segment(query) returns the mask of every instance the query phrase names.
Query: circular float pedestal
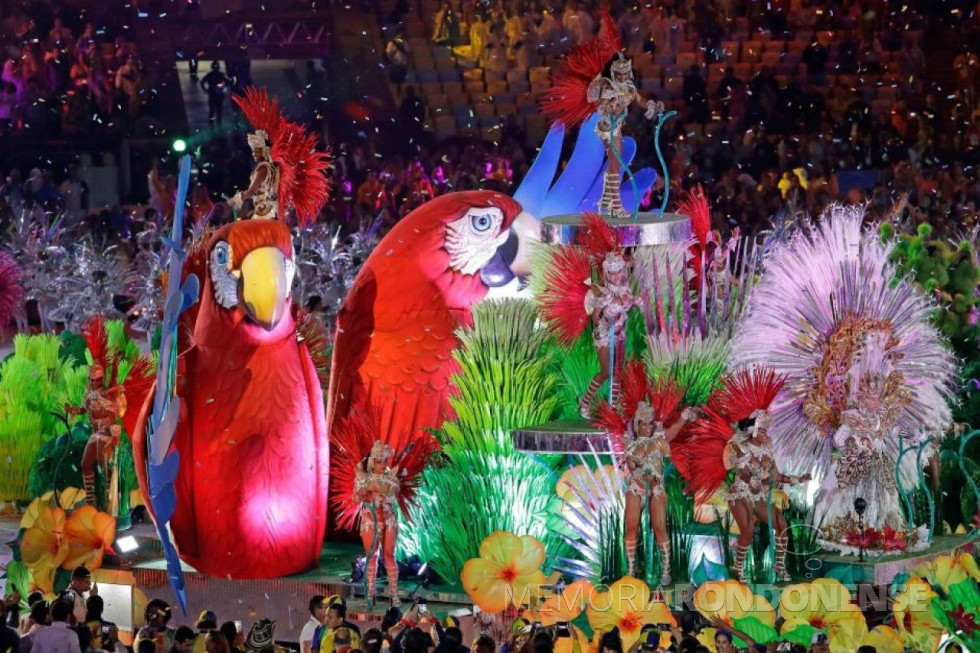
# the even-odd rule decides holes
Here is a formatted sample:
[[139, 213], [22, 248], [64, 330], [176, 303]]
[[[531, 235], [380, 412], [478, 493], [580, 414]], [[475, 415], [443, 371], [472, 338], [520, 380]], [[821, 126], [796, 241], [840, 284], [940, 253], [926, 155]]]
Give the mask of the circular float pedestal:
[[516, 450], [544, 454], [565, 454], [584, 453], [607, 454], [611, 453], [609, 437], [601, 431], [596, 429], [587, 421], [580, 419], [576, 420], [560, 420], [537, 426], [512, 430], [511, 435]]
[[[627, 247], [667, 245], [686, 241], [692, 237], [692, 231], [689, 216], [675, 213], [640, 212], [635, 220], [629, 218], [622, 220], [604, 217], [607, 223], [615, 228], [621, 246]], [[575, 243], [582, 228], [582, 214], [565, 214], [541, 219], [541, 240], [546, 243], [558, 245], [567, 245]]]

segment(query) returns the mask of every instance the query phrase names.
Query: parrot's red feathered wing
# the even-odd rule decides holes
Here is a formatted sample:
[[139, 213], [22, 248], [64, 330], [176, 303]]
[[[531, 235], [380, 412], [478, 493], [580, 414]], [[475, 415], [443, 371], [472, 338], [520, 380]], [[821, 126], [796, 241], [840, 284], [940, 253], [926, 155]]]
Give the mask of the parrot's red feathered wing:
[[[331, 504], [337, 512], [337, 523], [341, 528], [350, 529], [356, 524], [362, 503], [354, 493], [355, 470], [369, 455], [375, 441], [380, 440], [391, 446], [386, 439], [379, 437], [380, 427], [380, 412], [374, 408], [360, 405], [347, 418], [338, 423], [333, 435], [331, 454], [334, 468], [332, 479]], [[421, 474], [433, 453], [438, 447], [434, 438], [427, 434], [399, 448], [392, 447], [393, 465], [399, 468], [400, 489], [397, 500], [403, 513], [407, 518], [409, 506], [413, 504]], [[404, 443], [408, 438], [396, 438]]]
[[564, 57], [559, 68], [552, 73], [550, 88], [541, 96], [540, 103], [542, 113], [554, 122], [559, 122], [572, 129], [585, 121], [597, 110], [597, 102], [588, 102], [587, 93], [589, 85], [597, 75], [601, 74], [609, 60], [621, 49], [622, 45], [618, 30], [608, 11], [602, 11], [600, 19], [601, 23], [599, 35], [588, 39], [570, 50]]

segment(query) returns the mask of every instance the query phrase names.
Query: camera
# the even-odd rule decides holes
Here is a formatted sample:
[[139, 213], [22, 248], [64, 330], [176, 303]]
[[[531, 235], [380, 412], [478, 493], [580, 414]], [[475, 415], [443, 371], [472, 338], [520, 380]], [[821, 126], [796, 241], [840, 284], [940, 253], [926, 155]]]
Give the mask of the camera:
[[422, 598], [416, 599], [416, 605], [418, 609], [418, 613], [421, 615], [425, 615], [429, 613], [426, 599]]
[[568, 622], [561, 622], [557, 624], [556, 639], [561, 638], [571, 638], [571, 632], [570, 627]]

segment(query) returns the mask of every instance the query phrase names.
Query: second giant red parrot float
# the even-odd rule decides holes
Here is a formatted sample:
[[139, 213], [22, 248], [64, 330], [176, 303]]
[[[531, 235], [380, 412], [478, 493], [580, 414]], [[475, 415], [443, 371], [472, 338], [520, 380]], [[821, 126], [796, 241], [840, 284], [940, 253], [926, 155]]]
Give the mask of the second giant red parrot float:
[[380, 411], [380, 438], [396, 448], [402, 447], [401, 437], [416, 438], [420, 429], [440, 427], [447, 416], [451, 374], [457, 369], [451, 353], [457, 344], [455, 329], [470, 322], [472, 305], [485, 297], [490, 288], [506, 285], [516, 277], [513, 266], [518, 253], [519, 237], [512, 227], [522, 207], [507, 195], [490, 191], [467, 191], [444, 195], [422, 205], [400, 220], [368, 257], [352, 285], [337, 318], [328, 407], [328, 429], [357, 410]]
[[[308, 320], [298, 318], [292, 308], [291, 289], [295, 268], [291, 231], [283, 221], [272, 219], [239, 220], [203, 237], [182, 266], [181, 279], [197, 278], [201, 286], [200, 302], [182, 313], [177, 321], [164, 316], [165, 330], [172, 324], [179, 356], [162, 363], [158, 384], [172, 382], [169, 403], [158, 396], [144, 405], [133, 447], [142, 489], [158, 522], [169, 523], [180, 557], [202, 573], [231, 578], [272, 578], [299, 572], [318, 564], [327, 516], [329, 458], [323, 398]], [[268, 96], [250, 91], [239, 104], [258, 131], [248, 138], [264, 176], [254, 176], [250, 194], [257, 203], [277, 201], [281, 219], [286, 207], [295, 207], [301, 220], [326, 199], [325, 155], [313, 151], [313, 139], [298, 126], [284, 120]]]

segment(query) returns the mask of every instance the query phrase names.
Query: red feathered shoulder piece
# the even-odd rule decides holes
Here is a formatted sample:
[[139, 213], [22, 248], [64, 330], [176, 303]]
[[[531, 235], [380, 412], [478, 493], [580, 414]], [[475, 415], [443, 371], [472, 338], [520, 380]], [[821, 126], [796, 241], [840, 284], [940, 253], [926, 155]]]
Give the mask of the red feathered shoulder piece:
[[734, 434], [734, 429], [726, 417], [719, 412], [710, 404], [704, 408], [701, 416], [686, 427], [683, 431], [671, 444], [672, 461], [688, 485], [688, 489], [699, 503], [706, 502], [725, 481], [728, 471], [724, 463], [725, 449]]
[[588, 101], [587, 94], [589, 85], [595, 77], [602, 73], [607, 63], [622, 47], [618, 30], [608, 11], [603, 10], [601, 14], [599, 35], [589, 39], [574, 47], [565, 55], [559, 68], [551, 73], [551, 87], [541, 96], [540, 103], [542, 113], [554, 122], [559, 122], [570, 128], [578, 126], [597, 110], [597, 103]]
[[600, 265], [607, 254], [620, 249], [617, 235], [614, 229], [596, 213], [585, 213], [582, 218], [583, 228], [578, 235], [576, 244], [558, 247], [544, 276], [544, 291], [538, 295], [537, 301], [548, 328], [561, 343], [568, 346], [577, 340], [588, 324], [589, 317], [585, 310], [585, 299], [593, 273], [593, 265]]
[[123, 394], [126, 399], [126, 409], [121, 418], [125, 430], [128, 436], [132, 438], [136, 428], [141, 408], [155, 383], [156, 375], [156, 366], [154, 360], [149, 355], [140, 355], [129, 370], [123, 382]]
[[[338, 511], [337, 522], [339, 527], [345, 529], [353, 528], [360, 514], [362, 503], [354, 491], [356, 471], [369, 455], [374, 442], [379, 439], [389, 444], [392, 438], [378, 437], [381, 432], [381, 416], [377, 409], [361, 405], [352, 410], [347, 418], [340, 422], [333, 430], [331, 444], [332, 493], [331, 502]], [[408, 516], [408, 509], [414, 500], [421, 474], [433, 453], [438, 447], [433, 437], [426, 433], [413, 440], [406, 446], [394, 450], [390, 465], [399, 469], [400, 490], [398, 496], [399, 505], [404, 515]], [[405, 442], [409, 439], [401, 437], [400, 441]]]
[[553, 256], [543, 278], [545, 289], [537, 295], [537, 302], [548, 329], [563, 345], [569, 346], [577, 340], [588, 324], [589, 317], [585, 310], [585, 299], [591, 278], [592, 268], [589, 254], [580, 247], [560, 247]]
[[245, 89], [244, 94], [233, 98], [253, 127], [266, 132], [271, 143], [270, 157], [279, 170], [278, 203], [279, 216], [284, 219], [290, 207], [294, 208], [299, 224], [305, 226], [311, 224], [328, 199], [330, 187], [327, 171], [331, 163], [330, 153], [316, 151], [316, 136], [305, 128], [288, 120], [282, 112], [276, 99], [269, 96], [267, 90], [250, 87]]
[[768, 410], [785, 383], [785, 379], [776, 373], [771, 367], [752, 367], [727, 375], [723, 378], [721, 387], [711, 399], [712, 406], [730, 422], [735, 423], [748, 418], [757, 410]]

